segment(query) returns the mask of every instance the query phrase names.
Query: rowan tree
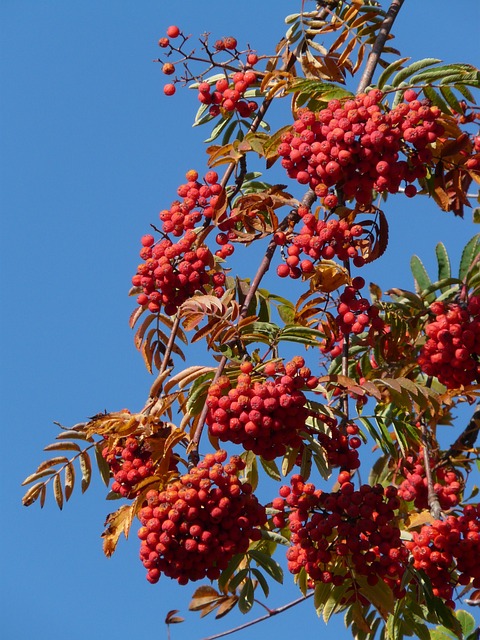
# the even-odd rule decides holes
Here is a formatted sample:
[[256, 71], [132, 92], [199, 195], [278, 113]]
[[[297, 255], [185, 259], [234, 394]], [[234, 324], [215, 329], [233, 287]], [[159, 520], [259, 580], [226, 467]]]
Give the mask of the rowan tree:
[[[269, 580], [283, 582], [283, 563], [299, 588], [299, 602], [308, 597], [325, 622], [342, 613], [353, 638], [423, 638], [477, 638], [473, 616], [457, 610], [460, 603], [480, 603], [480, 513], [473, 473], [478, 467], [479, 409], [475, 407], [480, 390], [480, 236], [472, 234], [455, 269], [451, 264], [446, 243], [436, 245], [437, 273], [431, 277], [418, 256], [411, 257], [412, 291], [393, 286], [385, 291], [362, 275], [365, 265], [382, 262], [389, 240], [390, 199], [430, 198], [447, 216], [463, 218], [480, 175], [479, 115], [474, 95], [480, 84], [480, 72], [468, 63], [446, 64], [435, 58], [417, 60], [392, 47], [394, 21], [404, 2], [329, 0], [287, 16], [287, 31], [273, 53], [252, 49], [231, 35], [194, 37], [171, 24], [159, 38], [159, 69], [166, 77], [164, 92], [174, 104], [176, 92], [189, 87], [199, 106], [193, 123], [208, 130], [205, 159], [189, 159], [184, 182], [171, 188], [157, 219], [139, 240], [140, 263], [132, 274], [133, 311], [130, 320], [138, 350], [154, 379], [142, 408], [106, 412], [62, 431], [46, 450], [55, 454], [26, 479], [25, 505], [45, 502], [49, 484], [60, 509], [72, 494], [78, 462], [85, 492], [95, 462], [112, 498], [122, 505], [108, 516], [103, 537], [107, 557], [138, 521], [139, 555], [150, 583], [173, 578], [181, 585], [203, 580], [193, 594], [189, 609], [220, 618], [236, 607], [244, 614], [269, 593]], [[442, 428], [453, 423], [457, 432], [449, 447], [442, 444]], [[285, 118], [282, 128], [273, 131], [267, 122], [276, 109]], [[456, 410], [470, 405], [469, 424], [457, 424]], [[205, 345], [205, 361], [192, 361], [193, 344]], [[248, 257], [241, 266], [258, 267], [245, 276], [232, 254]], [[365, 450], [374, 446], [375, 462], [367, 469]], [[167, 625], [182, 621], [173, 611], [166, 618]]]

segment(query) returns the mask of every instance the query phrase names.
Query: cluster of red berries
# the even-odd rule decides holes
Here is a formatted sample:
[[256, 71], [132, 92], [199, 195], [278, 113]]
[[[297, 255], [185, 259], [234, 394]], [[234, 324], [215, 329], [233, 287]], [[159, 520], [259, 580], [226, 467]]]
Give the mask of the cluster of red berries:
[[[331, 260], [335, 257], [343, 261], [351, 259], [356, 267], [364, 266], [365, 261], [355, 240], [364, 233], [363, 227], [358, 224], [353, 224], [343, 220], [333, 219], [327, 220], [320, 220], [305, 207], [298, 207], [298, 213], [302, 219], [303, 225], [288, 248], [286, 261], [277, 267], [277, 276], [298, 278], [303, 274], [308, 275], [314, 271], [316, 262], [323, 259]], [[288, 240], [285, 232], [277, 232], [274, 236], [275, 242], [279, 245], [286, 245]], [[308, 256], [302, 260], [302, 252]]]
[[397, 597], [401, 597], [400, 584], [408, 554], [400, 538], [400, 531], [395, 522], [395, 511], [399, 506], [396, 487], [391, 486], [384, 488], [380, 485], [362, 485], [359, 490], [355, 490], [353, 484], [346, 479], [338, 492], [327, 493], [317, 489], [310, 483], [305, 483], [300, 475], [294, 475], [291, 479], [291, 487], [283, 486], [280, 490], [280, 498], [273, 499], [272, 506], [279, 511], [274, 517], [275, 526], [288, 524], [291, 534], [290, 540], [292, 544], [287, 553], [288, 567], [293, 574], [298, 574], [303, 567], [313, 581], [340, 585], [353, 574], [365, 576], [369, 584], [374, 585], [381, 579], [393, 589]]
[[361, 440], [358, 436], [359, 430], [358, 426], [354, 424], [347, 424], [344, 428], [340, 429], [334, 419], [330, 420], [324, 418], [325, 423], [328, 428], [326, 432], [322, 432], [318, 434], [318, 440], [325, 451], [328, 464], [332, 467], [337, 467], [348, 471], [357, 469], [360, 465], [359, 455], [357, 450], [361, 445]]
[[178, 243], [173, 243], [169, 238], [165, 238], [156, 244], [152, 235], [142, 237], [142, 243], [148, 251], [141, 254], [151, 256], [145, 258], [145, 262], [138, 266], [136, 275], [131, 279], [134, 287], [141, 287], [143, 291], [137, 297], [138, 304], [142, 306], [148, 305], [148, 309], [153, 313], [159, 312], [163, 305], [166, 314], [171, 315], [175, 314], [179, 306], [197, 291], [205, 291], [205, 285], [211, 285], [216, 296], [221, 297], [224, 292], [225, 275], [212, 269], [213, 257], [211, 252], [206, 246], [194, 247], [197, 239], [196, 233], [189, 229]]
[[434, 594], [446, 601], [447, 606], [455, 609], [455, 604], [452, 598], [454, 588], [458, 585], [463, 586], [470, 585], [476, 589], [480, 588], [480, 505], [466, 505], [463, 509], [463, 514], [459, 516], [449, 516], [444, 520], [436, 520], [430, 525], [423, 526], [419, 533], [413, 532], [413, 541], [407, 541], [405, 545], [412, 555], [414, 567], [423, 570], [429, 578], [432, 584]]
[[440, 302], [434, 302], [430, 307], [431, 313], [435, 316], [435, 320], [426, 324], [425, 331], [428, 338], [419, 355], [418, 362], [422, 371], [428, 375], [436, 376], [440, 382], [448, 388], [455, 388], [461, 385], [468, 385], [475, 381], [480, 381], [480, 296], [471, 296], [466, 304]]
[[[334, 99], [329, 102], [327, 108], [315, 113], [306, 109], [300, 111], [292, 130], [283, 134], [278, 151], [288, 175], [302, 184], [309, 184], [319, 197], [328, 197], [328, 189], [340, 185], [347, 200], [354, 198], [359, 204], [366, 205], [373, 201], [373, 191], [397, 193], [402, 181], [409, 183], [405, 189], [405, 194], [410, 197], [416, 194], [416, 187], [411, 183], [426, 176], [426, 165], [432, 160], [432, 153], [429, 147], [444, 130], [438, 119], [441, 113], [437, 106], [429, 106], [428, 101], [419, 101], [414, 90], [407, 90], [404, 95], [406, 102], [400, 104], [389, 112], [380, 104], [384, 94], [379, 90], [373, 89], [367, 94], [361, 94], [344, 102]], [[406, 155], [407, 160], [399, 160], [400, 150]]]
[[204, 177], [206, 185], [198, 182], [198, 172], [190, 169], [186, 174], [187, 183], [178, 186], [177, 193], [183, 201], [173, 201], [169, 209], [161, 210], [159, 217], [162, 222], [163, 231], [176, 237], [181, 236], [186, 230], [193, 229], [203, 216], [207, 219], [211, 219], [223, 190], [222, 186], [218, 182], [218, 174], [214, 171], [208, 171]]
[[145, 442], [138, 440], [135, 436], [130, 436], [121, 444], [116, 444], [111, 450], [107, 445], [102, 449], [102, 455], [110, 467], [114, 481], [111, 487], [112, 491], [121, 495], [122, 497], [131, 498], [136, 496], [135, 486], [142, 480], [151, 475], [153, 471], [153, 463], [151, 459], [151, 452]]
[[226, 77], [218, 80], [214, 86], [211, 85], [207, 82], [201, 82], [198, 87], [198, 98], [201, 103], [207, 105], [211, 105], [209, 111], [210, 115], [214, 117], [220, 114], [222, 110], [229, 112], [237, 111], [241, 117], [248, 117], [257, 110], [258, 106], [255, 101], [249, 101], [242, 99], [245, 93], [251, 86], [257, 82], [257, 76], [255, 72], [251, 70], [235, 72], [230, 80]]
[[[214, 384], [210, 386], [206, 403], [208, 407], [207, 421], [211, 435], [217, 437], [222, 441], [229, 441], [243, 446], [245, 450], [252, 451], [268, 460], [272, 460], [285, 454], [287, 447], [298, 448], [302, 442], [300, 432], [306, 428], [306, 419], [311, 415], [306, 406], [306, 397], [301, 388], [316, 388], [317, 381], [301, 357], [295, 357], [284, 366], [279, 363], [269, 363], [265, 366], [262, 376], [252, 375], [253, 366], [249, 361], [241, 364], [241, 373], [234, 384], [227, 376], [223, 376]], [[274, 378], [267, 381], [266, 377]]]
[[[351, 285], [347, 286], [340, 295], [335, 320], [335, 329], [341, 334], [333, 333], [323, 341], [320, 349], [324, 354], [328, 353], [333, 359], [342, 353], [344, 336], [351, 334], [360, 334], [368, 330], [368, 339], [372, 340], [377, 333], [386, 330], [385, 322], [379, 315], [379, 308], [369, 302], [366, 298], [357, 295], [366, 282], [362, 277], [358, 276], [352, 279]], [[324, 331], [324, 327], [320, 322], [318, 329]]]
[[[400, 471], [404, 479], [398, 489], [398, 496], [407, 502], [413, 502], [416, 509], [420, 510], [428, 508], [428, 484], [425, 471], [423, 453], [421, 450], [417, 457], [409, 456], [401, 460]], [[431, 459], [431, 466], [434, 477], [434, 489], [442, 509], [447, 510], [459, 504], [460, 496], [463, 486], [463, 479], [457, 470], [442, 466], [435, 468], [435, 460]]]
[[246, 466], [239, 457], [232, 457], [227, 465], [221, 464], [228, 458], [225, 450], [204, 456], [204, 460], [162, 491], [149, 490], [139, 516], [142, 526], [137, 534], [141, 541], [140, 557], [147, 572], [147, 580], [155, 584], [162, 574], [175, 579], [181, 584], [206, 578], [216, 580], [234, 555], [247, 552], [251, 540], [259, 540], [261, 536], [259, 528], [266, 522], [266, 513], [253, 494], [251, 485], [240, 482], [238, 472]]

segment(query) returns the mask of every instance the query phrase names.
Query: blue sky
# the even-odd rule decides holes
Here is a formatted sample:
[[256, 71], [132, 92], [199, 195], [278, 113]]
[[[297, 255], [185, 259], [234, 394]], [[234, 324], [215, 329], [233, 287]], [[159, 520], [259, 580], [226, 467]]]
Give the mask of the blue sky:
[[[112, 504], [104, 501], [105, 491], [97, 477], [84, 497], [77, 490], [61, 513], [48, 497], [45, 509], [21, 507], [22, 481], [47, 455], [41, 451], [58, 433], [53, 420], [69, 426], [103, 410], [141, 409], [151, 381], [134, 347], [127, 321], [135, 302], [126, 295], [138, 261], [139, 238], [156, 222], [158, 211], [171, 203], [187, 169], [206, 170], [202, 141], [208, 130], [189, 127], [198, 104], [194, 92], [182, 91], [172, 98], [163, 96], [164, 77], [153, 60], [158, 54], [157, 40], [172, 23], [192, 34], [210, 31], [214, 39], [231, 34], [261, 53], [270, 52], [284, 31], [283, 16], [298, 9], [300, 1], [221, 3], [103, 0], [65, 1], [2, 0], [0, 4], [1, 142], [1, 274], [2, 302], [0, 339], [2, 343], [1, 390], [4, 443], [1, 490], [3, 523], [1, 528], [3, 633], [8, 640], [104, 638], [107, 634], [125, 638], [144, 633], [165, 639], [164, 616], [169, 609], [178, 608], [188, 621], [172, 629], [172, 640], [199, 639], [244, 621], [235, 613], [219, 622], [186, 611], [193, 587], [181, 589], [163, 577], [155, 587], [146, 583], [134, 532], [127, 543], [123, 539], [111, 561], [102, 556], [100, 533]], [[407, 201], [401, 195], [387, 203], [391, 239], [385, 260], [369, 267], [366, 277], [384, 286], [412, 287], [408, 264], [411, 253], [418, 253], [432, 268], [435, 244], [443, 239], [456, 265], [461, 248], [476, 231], [468, 211], [464, 221], [439, 211], [422, 197]], [[479, 65], [477, 0], [464, 0], [459, 8], [444, 0], [406, 3], [398, 21], [396, 46], [415, 59], [433, 55], [449, 62], [469, 62]], [[308, 602], [285, 614], [233, 637], [243, 640], [271, 633], [280, 640], [298, 635], [300, 615], [303, 630], [311, 629], [330, 639], [344, 630], [341, 616], [325, 629]], [[273, 589], [272, 606], [284, 604], [299, 594], [286, 575], [286, 586]], [[253, 276], [242, 263], [242, 276]]]

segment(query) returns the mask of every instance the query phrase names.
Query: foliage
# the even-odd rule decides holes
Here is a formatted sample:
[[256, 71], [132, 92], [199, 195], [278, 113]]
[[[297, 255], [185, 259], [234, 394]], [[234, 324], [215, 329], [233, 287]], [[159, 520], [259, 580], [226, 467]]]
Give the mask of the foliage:
[[[436, 244], [437, 273], [432, 279], [419, 256], [411, 257], [412, 291], [396, 287], [384, 292], [372, 282], [366, 295], [362, 266], [381, 259], [389, 245], [387, 197], [430, 197], [439, 208], [462, 218], [471, 200], [470, 188], [480, 181], [480, 137], [471, 129], [479, 117], [474, 95], [480, 84], [480, 72], [470, 64], [446, 64], [435, 58], [413, 61], [392, 47], [391, 27], [403, 2], [395, 0], [386, 12], [377, 1], [329, 1], [286, 17], [287, 31], [272, 55], [240, 50], [234, 36], [211, 42], [203, 35], [200, 55], [190, 46], [190, 38], [173, 25], [160, 40], [162, 72], [172, 78], [164, 93], [171, 97], [179, 86], [189, 86], [201, 101], [193, 125], [208, 127], [205, 177], [190, 169], [172, 204], [160, 212], [161, 227], [141, 237], [140, 264], [131, 282], [137, 305], [130, 318], [135, 344], [154, 379], [142, 410], [103, 413], [60, 433], [46, 451], [55, 453], [26, 478], [24, 504], [45, 503], [49, 483], [60, 510], [72, 494], [79, 465], [82, 493], [89, 487], [94, 460], [112, 500], [124, 500], [107, 518], [102, 540], [107, 557], [140, 519], [141, 558], [151, 584], [163, 574], [183, 584], [207, 577], [217, 586], [201, 585], [194, 593], [189, 610], [221, 618], [237, 607], [244, 614], [270, 592], [269, 580], [284, 583], [281, 553], [304, 599], [310, 597], [324, 622], [341, 612], [353, 638], [475, 638], [477, 633], [471, 614], [455, 608], [457, 599], [476, 607], [480, 601], [480, 509], [473, 474], [479, 467], [479, 452], [475, 445], [480, 424], [479, 408], [448, 449], [440, 448], [442, 427], [453, 424], [457, 407], [475, 404], [480, 393], [480, 235], [474, 235], [463, 251], [458, 269], [453, 268], [446, 243]], [[259, 266], [252, 280], [235, 273], [232, 255], [238, 246], [262, 248]], [[291, 105], [291, 118], [276, 132], [265, 119], [282, 101]], [[363, 485], [358, 477], [365, 443], [372, 443], [378, 455]], [[205, 344], [209, 363], [193, 364], [188, 349], [194, 343]], [[277, 278], [270, 292], [263, 280], [275, 259]], [[184, 621], [173, 609], [164, 620], [167, 626]], [[286, 296], [282, 282], [297, 281]], [[358, 89], [350, 90], [351, 79], [359, 76]], [[292, 195], [299, 183], [304, 191], [301, 198]]]

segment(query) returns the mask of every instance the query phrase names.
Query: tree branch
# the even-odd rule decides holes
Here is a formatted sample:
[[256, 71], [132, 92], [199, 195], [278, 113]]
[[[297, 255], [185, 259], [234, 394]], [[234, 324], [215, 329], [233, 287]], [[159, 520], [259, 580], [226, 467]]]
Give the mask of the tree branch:
[[259, 623], [287, 610], [303, 602], [314, 595], [313, 591], [306, 595], [276, 609], [273, 609], [268, 613], [260, 617], [238, 626], [223, 632], [203, 638], [202, 640], [216, 640]]
[[403, 4], [404, 0], [393, 0], [387, 13], [371, 52], [368, 57], [365, 69], [362, 75], [360, 82], [358, 86], [357, 93], [362, 93], [371, 82], [376, 68], [391, 29], [400, 9]]

